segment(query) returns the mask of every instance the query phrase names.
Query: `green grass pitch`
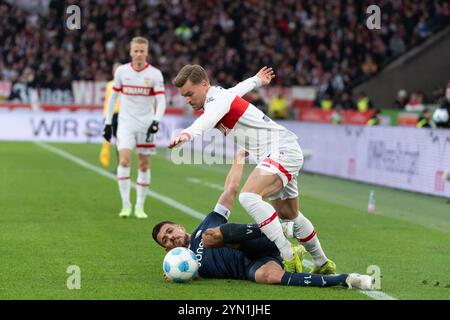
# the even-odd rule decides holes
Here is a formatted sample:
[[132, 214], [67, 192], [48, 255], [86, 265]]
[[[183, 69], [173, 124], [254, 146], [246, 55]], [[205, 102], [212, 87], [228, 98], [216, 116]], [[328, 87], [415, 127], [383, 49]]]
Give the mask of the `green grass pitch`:
[[[121, 219], [117, 216], [121, 204], [116, 182], [33, 143], [0, 142], [0, 299], [264, 299], [298, 300], [315, 299], [373, 299], [363, 293], [343, 288], [315, 288], [274, 286], [257, 284], [246, 281], [205, 279], [184, 284], [172, 284], [164, 282], [162, 276], [163, 250], [152, 241], [151, 232], [153, 225], [164, 219], [176, 220], [192, 231], [200, 221], [171, 206], [151, 197], [146, 200], [147, 220]], [[381, 271], [381, 292], [396, 299], [450, 299], [450, 204], [444, 199], [316, 175], [302, 173], [299, 180], [301, 210], [314, 224], [326, 254], [336, 262], [340, 273], [356, 272], [365, 273], [369, 265], [378, 265]], [[229, 165], [174, 165], [166, 159], [166, 150], [159, 150], [158, 155], [152, 158], [152, 190], [204, 214], [211, 212], [220, 193], [218, 189], [210, 186], [223, 184]], [[92, 144], [49, 144], [99, 168], [97, 157], [101, 146]], [[72, 265], [80, 266], [81, 273], [81, 290], [68, 290], [66, 284], [68, 277], [67, 268]], [[236, 201], [230, 221], [244, 223], [253, 222]], [[377, 214], [367, 214], [367, 199], [371, 189], [376, 191]], [[112, 173], [115, 156], [107, 172]], [[133, 163], [133, 177], [136, 172], [136, 163]], [[252, 169], [248, 165], [245, 175]], [[135, 201], [135, 190], [131, 198]]]

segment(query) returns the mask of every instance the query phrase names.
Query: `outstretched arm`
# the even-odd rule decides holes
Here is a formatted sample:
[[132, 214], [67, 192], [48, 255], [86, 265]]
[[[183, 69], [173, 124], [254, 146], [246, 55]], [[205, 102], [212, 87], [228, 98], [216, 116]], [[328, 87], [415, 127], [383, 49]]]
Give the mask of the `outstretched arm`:
[[217, 202], [222, 205], [231, 211], [234, 200], [238, 192], [239, 185], [242, 177], [245, 159], [247, 152], [241, 148], [237, 153], [233, 161], [233, 163], [226, 178], [224, 186], [224, 190]]
[[259, 87], [263, 85], [268, 85], [275, 76], [273, 69], [268, 67], [264, 66], [256, 75], [239, 83], [235, 86], [227, 90], [232, 92], [241, 97], [254, 89]]
[[204, 247], [209, 248], [214, 248], [227, 247], [238, 248], [247, 241], [263, 237], [262, 236], [262, 232], [257, 224], [241, 224], [227, 223], [213, 228], [209, 228], [202, 233], [202, 238]]
[[216, 100], [204, 103], [208, 104], [209, 108], [204, 107], [204, 113], [200, 117], [196, 119], [192, 125], [182, 131], [180, 135], [172, 139], [171, 140], [167, 148], [172, 148], [185, 142], [190, 141], [196, 137], [201, 135], [210, 129], [214, 128], [215, 126], [225, 114], [229, 112], [230, 105], [222, 101]]

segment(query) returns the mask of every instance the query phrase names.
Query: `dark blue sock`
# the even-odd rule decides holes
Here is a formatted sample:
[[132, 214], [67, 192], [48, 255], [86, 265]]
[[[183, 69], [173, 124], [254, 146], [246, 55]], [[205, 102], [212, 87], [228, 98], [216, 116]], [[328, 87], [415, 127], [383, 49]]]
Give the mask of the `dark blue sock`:
[[349, 274], [325, 275], [318, 274], [300, 273], [285, 273], [282, 278], [281, 283], [282, 285], [291, 286], [305, 286], [324, 287], [342, 285], [348, 287], [345, 281], [348, 275]]

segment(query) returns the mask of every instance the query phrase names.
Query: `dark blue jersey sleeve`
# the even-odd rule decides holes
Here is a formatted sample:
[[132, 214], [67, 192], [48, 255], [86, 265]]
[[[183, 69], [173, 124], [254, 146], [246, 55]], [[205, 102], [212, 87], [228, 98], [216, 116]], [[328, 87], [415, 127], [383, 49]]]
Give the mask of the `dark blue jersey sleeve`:
[[199, 275], [206, 278], [247, 279], [245, 268], [246, 259], [244, 253], [238, 250], [230, 248], [216, 248], [212, 249], [203, 247], [202, 234], [206, 229], [220, 226], [221, 225], [227, 223], [227, 217], [217, 212], [213, 211], [207, 215], [207, 216], [191, 235], [190, 244], [190, 248], [195, 254], [199, 263]]

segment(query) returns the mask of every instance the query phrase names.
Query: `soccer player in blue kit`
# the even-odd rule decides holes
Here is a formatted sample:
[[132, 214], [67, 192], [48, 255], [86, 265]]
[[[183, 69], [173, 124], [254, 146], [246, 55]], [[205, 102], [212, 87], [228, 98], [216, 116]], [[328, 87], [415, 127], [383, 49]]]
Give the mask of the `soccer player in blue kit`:
[[[187, 247], [195, 253], [198, 260], [200, 277], [211, 278], [250, 280], [258, 283], [277, 284], [292, 286], [309, 286], [322, 287], [342, 285], [346, 287], [367, 290], [373, 289], [371, 276], [354, 273], [326, 275], [299, 272], [293, 273], [285, 272], [279, 250], [274, 243], [263, 234], [257, 224], [231, 224], [227, 223], [233, 203], [237, 193], [243, 170], [246, 154], [244, 150], [240, 150], [236, 156], [226, 179], [224, 189], [214, 209], [201, 223], [190, 236], [183, 226], [170, 221], [162, 221], [153, 228], [152, 236], [156, 242], [168, 251], [176, 247]], [[299, 244], [292, 244], [294, 250], [301, 256], [305, 252], [303, 247]]]

